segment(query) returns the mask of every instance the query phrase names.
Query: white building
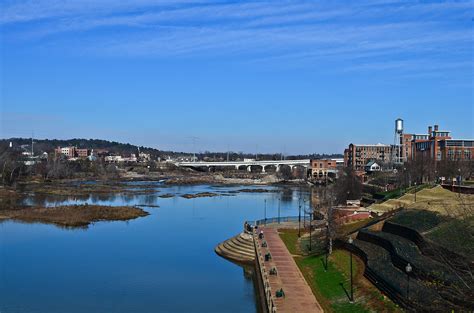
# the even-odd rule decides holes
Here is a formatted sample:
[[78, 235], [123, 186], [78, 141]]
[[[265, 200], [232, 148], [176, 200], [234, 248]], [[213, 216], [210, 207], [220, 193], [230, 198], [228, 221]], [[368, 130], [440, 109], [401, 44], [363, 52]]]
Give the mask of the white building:
[[368, 172], [374, 172], [381, 171], [382, 169], [382, 167], [375, 161], [373, 160], [369, 162], [365, 165], [365, 171]]

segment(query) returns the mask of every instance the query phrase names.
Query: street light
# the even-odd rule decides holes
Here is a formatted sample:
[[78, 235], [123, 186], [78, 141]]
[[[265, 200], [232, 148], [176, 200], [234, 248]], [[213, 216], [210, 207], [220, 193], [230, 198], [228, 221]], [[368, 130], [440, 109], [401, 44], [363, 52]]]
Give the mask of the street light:
[[303, 227], [305, 230], [306, 217], [306, 213], [305, 204], [306, 200], [304, 198], [303, 200]]
[[414, 182], [415, 187], [414, 202], [416, 202], [417, 188], [417, 182]]
[[409, 300], [409, 278], [410, 278], [409, 274], [412, 270], [412, 267], [410, 263], [408, 263], [405, 268], [407, 275], [407, 300]]
[[309, 226], [309, 250], [311, 253], [312, 247], [311, 228], [312, 224], [311, 226], [312, 217], [312, 213], [309, 213], [310, 220], [309, 223], [310, 223]]
[[325, 263], [325, 271], [327, 271], [328, 267], [328, 262], [329, 246], [329, 222], [326, 222], [326, 240], [327, 244], [326, 248]]
[[278, 211], [278, 224], [280, 224], [280, 216], [281, 202], [281, 197], [279, 198]]
[[[352, 257], [352, 250], [350, 250], [350, 277], [351, 289], [351, 293], [350, 302], [352, 303], [354, 302], [353, 285], [353, 274]], [[349, 237], [348, 242], [351, 246], [353, 244], [353, 240], [352, 237]]]
[[301, 201], [299, 204], [299, 208], [298, 223], [298, 237], [302, 236], [301, 235], [301, 231], [300, 227], [301, 221]]
[[266, 205], [267, 201], [265, 198], [264, 203], [264, 224], [266, 227], [266, 220], [267, 222], [266, 213]]
[[408, 185], [407, 178], [407, 170], [405, 166], [403, 169], [404, 173], [403, 171], [405, 177], [403, 178], [405, 178], [404, 182], [405, 188], [405, 194], [406, 192], [406, 188], [407, 188], [406, 186]]
[[459, 175], [458, 176], [458, 197], [460, 197], [461, 177], [461, 170], [459, 167], [458, 171]]

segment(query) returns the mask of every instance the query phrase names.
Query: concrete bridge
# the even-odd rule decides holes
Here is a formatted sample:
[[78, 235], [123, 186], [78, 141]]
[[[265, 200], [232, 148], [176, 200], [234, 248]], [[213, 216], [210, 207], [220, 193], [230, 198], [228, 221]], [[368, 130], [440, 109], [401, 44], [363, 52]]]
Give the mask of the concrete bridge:
[[301, 166], [307, 169], [310, 167], [310, 159], [305, 159], [303, 160], [264, 160], [260, 161], [256, 160], [232, 161], [216, 162], [206, 162], [202, 161], [194, 162], [175, 162], [174, 164], [179, 167], [190, 167], [195, 168], [204, 167], [209, 169], [217, 167], [232, 167], [238, 170], [242, 167], [246, 167], [247, 171], [251, 172], [252, 166], [257, 166], [261, 167], [263, 173], [265, 173], [268, 166], [273, 166], [277, 172], [280, 171], [281, 166], [288, 166], [292, 171], [295, 166]]

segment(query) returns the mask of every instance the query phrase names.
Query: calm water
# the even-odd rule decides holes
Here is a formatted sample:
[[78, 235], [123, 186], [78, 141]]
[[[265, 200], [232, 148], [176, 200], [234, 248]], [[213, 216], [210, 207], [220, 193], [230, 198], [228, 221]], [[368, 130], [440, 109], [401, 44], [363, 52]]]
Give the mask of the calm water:
[[[281, 197], [281, 216], [296, 215], [300, 190], [296, 188], [286, 189], [267, 187], [276, 191], [271, 193], [238, 193], [232, 196], [222, 196], [211, 198], [183, 199], [180, 194], [208, 191], [229, 194], [233, 191], [247, 187], [221, 187], [205, 186], [167, 187], [157, 185], [157, 194], [134, 196], [92, 196], [79, 199], [69, 198], [40, 198], [28, 199], [30, 203], [53, 205], [65, 203], [89, 203], [113, 205], [159, 205], [159, 208], [144, 207], [150, 216], [126, 222], [100, 222], [92, 225], [87, 229], [71, 230], [49, 225], [20, 223], [8, 221], [0, 224], [0, 313], [23, 312], [230, 312], [258, 312], [257, 304], [252, 278], [245, 274], [242, 268], [217, 256], [213, 250], [216, 244], [240, 232], [244, 221], [263, 218], [264, 199], [267, 199], [267, 216], [276, 216]], [[164, 199], [157, 196], [166, 193], [177, 194], [174, 198]]]

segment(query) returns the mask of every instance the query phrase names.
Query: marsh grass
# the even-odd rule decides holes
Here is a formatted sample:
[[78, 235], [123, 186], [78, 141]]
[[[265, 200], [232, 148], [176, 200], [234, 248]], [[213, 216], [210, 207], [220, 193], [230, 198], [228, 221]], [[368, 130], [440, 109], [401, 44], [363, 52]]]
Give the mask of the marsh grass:
[[64, 227], [86, 227], [93, 222], [104, 221], [125, 221], [149, 215], [149, 213], [139, 208], [130, 206], [115, 206], [89, 205], [84, 205], [59, 206], [53, 207], [24, 207], [13, 209], [0, 211], [0, 213], [4, 218], [29, 223], [39, 223], [52, 224]]

